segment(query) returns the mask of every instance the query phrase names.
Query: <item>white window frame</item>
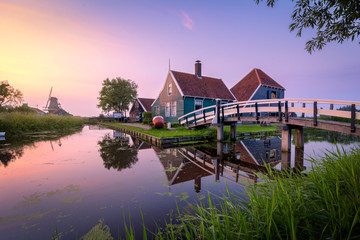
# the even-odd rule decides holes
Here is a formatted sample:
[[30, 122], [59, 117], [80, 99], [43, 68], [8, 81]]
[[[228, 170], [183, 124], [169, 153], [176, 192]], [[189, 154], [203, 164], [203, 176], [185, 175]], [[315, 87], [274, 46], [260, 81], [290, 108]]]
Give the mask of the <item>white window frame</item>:
[[169, 83], [168, 86], [168, 95], [169, 97], [172, 93], [172, 83]]
[[176, 117], [176, 113], [177, 109], [176, 110], [177, 105], [176, 101], [172, 101], [174, 102], [171, 102], [171, 115], [172, 117]]
[[[194, 102], [194, 111], [196, 111], [196, 106], [201, 106], [199, 109], [203, 108], [203, 100], [195, 99]], [[197, 115], [202, 114], [202, 110], [201, 112], [198, 112]]]
[[166, 102], [165, 107], [165, 117], [170, 117], [170, 102]]

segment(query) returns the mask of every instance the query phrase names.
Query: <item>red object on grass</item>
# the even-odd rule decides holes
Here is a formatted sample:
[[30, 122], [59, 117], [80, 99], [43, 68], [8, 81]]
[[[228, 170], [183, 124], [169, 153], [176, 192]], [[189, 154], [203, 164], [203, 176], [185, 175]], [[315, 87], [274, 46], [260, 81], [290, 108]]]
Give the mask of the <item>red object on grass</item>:
[[158, 129], [163, 128], [165, 124], [164, 119], [162, 116], [155, 116], [153, 119], [153, 123], [154, 127]]

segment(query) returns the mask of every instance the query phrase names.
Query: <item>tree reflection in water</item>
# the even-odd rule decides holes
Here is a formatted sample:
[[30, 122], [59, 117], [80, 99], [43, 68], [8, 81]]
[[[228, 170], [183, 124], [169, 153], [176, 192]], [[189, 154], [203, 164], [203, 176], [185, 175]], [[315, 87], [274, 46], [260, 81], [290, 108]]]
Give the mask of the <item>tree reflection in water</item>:
[[10, 162], [14, 162], [17, 158], [20, 158], [23, 154], [23, 147], [15, 147], [17, 148], [4, 149], [0, 149], [0, 163], [1, 161], [0, 168], [2, 164], [5, 167], [7, 167]]
[[129, 139], [128, 137], [117, 137], [115, 138], [110, 136], [110, 134], [106, 134], [101, 141], [98, 142], [100, 155], [103, 159], [105, 168], [109, 169], [112, 168], [117, 169], [119, 172], [123, 169], [129, 168], [138, 161], [137, 150], [135, 146], [130, 146]]

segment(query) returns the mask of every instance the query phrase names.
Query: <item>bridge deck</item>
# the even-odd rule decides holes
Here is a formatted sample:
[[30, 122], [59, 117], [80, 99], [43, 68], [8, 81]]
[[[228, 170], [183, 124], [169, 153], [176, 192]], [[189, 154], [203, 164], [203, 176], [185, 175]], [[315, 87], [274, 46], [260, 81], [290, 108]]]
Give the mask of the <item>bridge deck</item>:
[[[360, 112], [358, 112], [360, 102], [355, 102], [331, 100], [288, 99], [270, 99], [268, 100], [261, 100], [242, 102], [236, 102], [220, 105], [218, 100], [217, 105], [203, 108], [187, 114], [179, 118], [179, 124], [186, 124], [189, 128], [205, 126], [233, 125], [238, 122], [251, 122], [255, 121], [279, 123], [286, 125], [291, 125], [296, 128], [296, 126], [306, 127], [310, 127], [360, 136], [360, 125], [358, 124], [360, 119]], [[336, 118], [348, 119], [350, 123], [328, 120], [319, 120], [318, 116], [329, 116], [329, 119]], [[334, 105], [341, 106], [334, 111]]]

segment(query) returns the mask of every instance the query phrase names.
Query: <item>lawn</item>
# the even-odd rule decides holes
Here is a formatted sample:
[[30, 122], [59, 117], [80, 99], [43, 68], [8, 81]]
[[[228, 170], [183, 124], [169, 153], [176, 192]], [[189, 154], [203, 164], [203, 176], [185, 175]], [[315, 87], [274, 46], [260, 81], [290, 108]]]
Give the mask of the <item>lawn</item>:
[[[135, 130], [139, 132], [145, 133], [156, 137], [165, 138], [175, 137], [196, 136], [210, 136], [216, 138], [217, 131], [216, 127], [205, 128], [199, 129], [188, 129], [183, 127], [179, 127], [174, 129], [166, 129], [168, 128], [160, 129], [155, 129], [145, 130], [141, 128], [120, 124], [122, 123], [103, 123], [103, 125], [113, 127], [117, 127], [127, 129]], [[260, 126], [259, 124], [245, 124], [237, 127], [237, 133], [255, 132], [268, 131], [276, 131], [276, 125], [274, 125], [267, 127]], [[230, 127], [227, 125], [224, 129], [224, 134], [225, 138], [230, 135]]]

